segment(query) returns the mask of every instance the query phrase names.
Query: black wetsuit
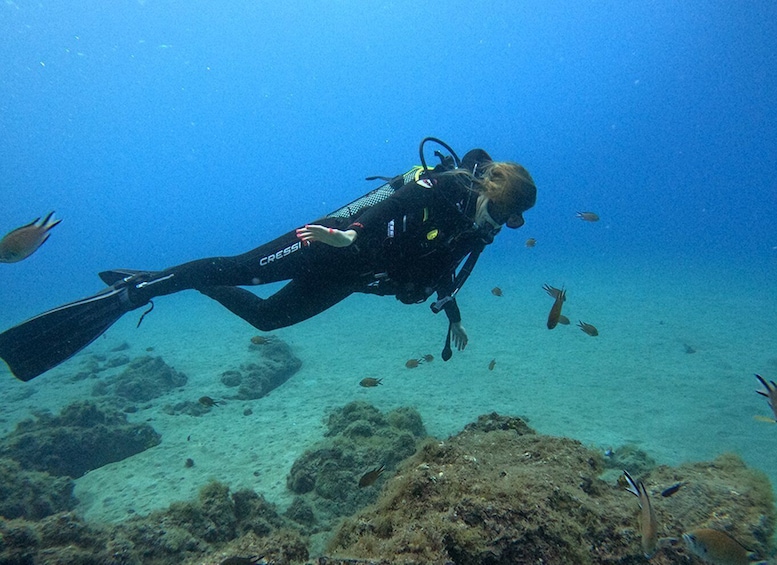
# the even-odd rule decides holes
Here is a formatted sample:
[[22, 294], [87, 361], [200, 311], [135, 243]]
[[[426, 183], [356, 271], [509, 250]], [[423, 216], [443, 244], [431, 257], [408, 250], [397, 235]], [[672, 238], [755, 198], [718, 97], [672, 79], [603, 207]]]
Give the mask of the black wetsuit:
[[[484, 245], [483, 235], [474, 227], [473, 219], [477, 195], [453, 175], [432, 175], [430, 179], [408, 183], [389, 197], [351, 218], [325, 217], [310, 223], [344, 230], [353, 229], [359, 235], [349, 247], [337, 248], [318, 242], [304, 246], [293, 230], [266, 244], [238, 256], [201, 259], [154, 273], [147, 282], [130, 288], [130, 300], [135, 304], [141, 304], [154, 297], [186, 289], [196, 289], [215, 300], [257, 328], [266, 331], [291, 325], [309, 318], [327, 309], [355, 292], [394, 296], [406, 303], [423, 303], [435, 290], [441, 298], [453, 292], [456, 270], [464, 258]], [[265, 299], [239, 287], [276, 282], [290, 280], [282, 289]], [[443, 306], [451, 323], [460, 321], [460, 314], [454, 299]]]

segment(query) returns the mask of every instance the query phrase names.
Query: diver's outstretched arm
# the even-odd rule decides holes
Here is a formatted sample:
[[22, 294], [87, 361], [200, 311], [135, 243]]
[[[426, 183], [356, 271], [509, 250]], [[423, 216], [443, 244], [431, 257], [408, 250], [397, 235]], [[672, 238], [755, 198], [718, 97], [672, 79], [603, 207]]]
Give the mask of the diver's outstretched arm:
[[312, 242], [320, 242], [335, 247], [346, 247], [352, 244], [355, 240], [357, 236], [357, 232], [352, 229], [343, 231], [338, 229], [315, 224], [308, 224], [296, 230], [297, 237], [307, 246]]

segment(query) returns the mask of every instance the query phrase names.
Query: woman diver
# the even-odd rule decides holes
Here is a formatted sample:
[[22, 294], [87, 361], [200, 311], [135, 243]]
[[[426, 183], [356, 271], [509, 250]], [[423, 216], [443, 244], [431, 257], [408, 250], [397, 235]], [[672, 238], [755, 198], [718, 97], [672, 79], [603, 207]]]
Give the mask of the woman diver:
[[[0, 355], [17, 378], [27, 381], [70, 358], [108, 329], [121, 315], [150, 303], [153, 298], [192, 288], [215, 300], [260, 330], [269, 331], [301, 322], [324, 311], [355, 292], [392, 296], [407, 304], [424, 302], [436, 291], [437, 299], [431, 306], [434, 313], [444, 310], [450, 322], [443, 359], [451, 358], [451, 340], [457, 349], [463, 349], [468, 341], [455, 297], [485, 246], [491, 243], [503, 225], [516, 229], [524, 224], [522, 213], [535, 205], [536, 187], [528, 171], [516, 163], [493, 161], [483, 149], [473, 149], [460, 160], [452, 149], [436, 138], [424, 138], [419, 151], [422, 164], [340, 209], [246, 253], [237, 256], [200, 259], [157, 272], [118, 270], [99, 273], [109, 288], [98, 294], [51, 310], [0, 333]], [[448, 150], [450, 157], [435, 151], [441, 162], [431, 170], [425, 164], [424, 145], [431, 140]], [[290, 281], [266, 300], [240, 287], [285, 281]]]

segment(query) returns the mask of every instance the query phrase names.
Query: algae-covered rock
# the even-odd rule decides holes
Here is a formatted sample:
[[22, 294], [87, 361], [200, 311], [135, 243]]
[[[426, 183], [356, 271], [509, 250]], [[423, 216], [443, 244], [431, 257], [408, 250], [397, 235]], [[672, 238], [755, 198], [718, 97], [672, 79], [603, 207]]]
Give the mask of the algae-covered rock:
[[132, 360], [120, 374], [107, 380], [100, 391], [104, 394], [106, 385], [118, 397], [134, 402], [146, 402], [162, 395], [174, 389], [185, 385], [188, 379], [185, 374], [179, 372], [165, 363], [161, 357], [143, 356]]
[[609, 451], [609, 453], [605, 460], [605, 464], [608, 468], [615, 469], [619, 473], [627, 469], [634, 477], [639, 476], [647, 473], [657, 465], [656, 461], [646, 452], [637, 446], [632, 444], [626, 444]]
[[26, 470], [44, 471], [53, 475], [79, 477], [88, 471], [133, 455], [160, 444], [161, 437], [150, 425], [128, 423], [126, 415], [113, 409], [101, 408], [91, 402], [86, 401], [72, 403], [64, 408], [57, 417], [43, 412], [35, 418], [20, 422], [14, 431], [0, 441], [0, 456], [14, 459]]
[[[466, 565], [530, 563], [621, 564], [645, 562], [640, 544], [638, 499], [621, 487], [598, 478], [604, 468], [602, 455], [571, 439], [537, 435], [519, 419], [490, 414], [446, 441], [429, 441], [412, 457], [403, 463], [386, 484], [376, 504], [344, 521], [329, 545], [331, 555], [389, 562], [436, 564], [454, 563]], [[722, 528], [764, 557], [774, 550], [769, 541], [774, 532], [775, 510], [770, 486], [763, 474], [747, 469], [738, 459], [728, 456], [710, 463], [688, 465], [673, 469], [662, 467], [643, 477], [658, 518], [660, 537], [679, 538], [684, 531], [700, 526]], [[666, 544], [650, 562], [660, 564], [690, 562], [681, 544]], [[685, 485], [671, 497], [661, 497], [661, 490], [681, 480]]]
[[[767, 476], [758, 470], [749, 469], [739, 456], [729, 453], [720, 456], [710, 462], [688, 463], [675, 468], [663, 465], [656, 468], [642, 478], [657, 507], [662, 509], [662, 522], [666, 530], [674, 535], [694, 527], [713, 528], [727, 532], [748, 548], [757, 549], [762, 556], [766, 556], [774, 533], [777, 516], [771, 484]], [[676, 492], [664, 498], [661, 493], [680, 484]]]
[[[298, 496], [286, 513], [313, 532], [331, 527], [334, 520], [351, 513], [375, 500], [387, 474], [391, 474], [399, 462], [414, 453], [419, 440], [427, 435], [416, 410], [403, 408], [384, 414], [367, 402], [355, 401], [335, 411], [328, 417], [326, 438], [305, 452], [293, 465], [287, 480], [287, 487]], [[383, 465], [385, 473], [372, 485], [361, 488], [358, 483], [364, 474]]]
[[[239, 386], [235, 398], [242, 400], [251, 400], [260, 398], [284, 383], [296, 373], [302, 365], [302, 361], [293, 354], [288, 344], [278, 339], [272, 339], [256, 349], [259, 353], [257, 360], [241, 365], [239, 372], [234, 370], [227, 371], [222, 376], [222, 382], [227, 386]], [[228, 378], [224, 379], [225, 374]]]
[[74, 483], [70, 478], [62, 477], [56, 477], [44, 472], [23, 470], [17, 461], [9, 458], [0, 458], [0, 516], [8, 519], [23, 518], [37, 520], [58, 512], [70, 510], [75, 507], [77, 501], [73, 496]]
[[[153, 513], [145, 518], [134, 518], [116, 527], [122, 538], [130, 541], [136, 555], [140, 553], [143, 563], [164, 562], [181, 563], [190, 557], [198, 563], [211, 562], [204, 558], [211, 550], [250, 534], [256, 539], [264, 538], [288, 529], [292, 523], [279, 515], [275, 507], [253, 491], [243, 490], [232, 493], [225, 484], [212, 482], [202, 488], [196, 501], [174, 503], [166, 510]], [[294, 534], [299, 541], [300, 534]]]
[[214, 482], [203, 487], [197, 500], [175, 503], [168, 508], [145, 517], [135, 517], [113, 527], [86, 523], [74, 513], [59, 513], [38, 522], [0, 519], [0, 564], [149, 565], [220, 564], [229, 556], [263, 556], [274, 563], [303, 563], [308, 557], [306, 543], [290, 521], [280, 516], [274, 506], [252, 491], [231, 492], [225, 485]]

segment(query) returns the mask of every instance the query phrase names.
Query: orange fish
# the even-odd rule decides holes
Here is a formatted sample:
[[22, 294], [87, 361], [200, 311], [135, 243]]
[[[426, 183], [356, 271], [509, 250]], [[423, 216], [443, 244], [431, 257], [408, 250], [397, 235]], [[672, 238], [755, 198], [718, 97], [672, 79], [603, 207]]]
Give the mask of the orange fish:
[[599, 217], [596, 213], [588, 211], [590, 212], [577, 212], [575, 216], [584, 221], [595, 222], [599, 221]]
[[681, 535], [690, 552], [702, 558], [703, 561], [717, 565], [768, 565], [768, 561], [756, 561], [756, 556], [735, 539], [723, 531], [709, 528], [697, 528]]
[[645, 558], [649, 559], [655, 554], [658, 543], [658, 526], [656, 517], [646, 490], [641, 480], [638, 484], [628, 472], [624, 470], [624, 476], [628, 483], [627, 490], [639, 498], [639, 505], [641, 510], [640, 521], [640, 526], [642, 538], [642, 547]]
[[491, 291], [491, 293], [495, 296], [499, 297], [503, 296], [503, 291], [498, 287], [494, 287]]
[[594, 337], [599, 335], [597, 328], [591, 324], [586, 323], [579, 320], [578, 327], [588, 335]]
[[12, 263], [20, 261], [28, 257], [38, 249], [50, 236], [50, 230], [61, 222], [62, 220], [50, 221], [54, 213], [52, 210], [41, 222], [39, 217], [32, 222], [24, 226], [18, 228], [10, 232], [0, 240], [0, 262], [5, 263]]
[[559, 321], [561, 314], [562, 305], [566, 298], [565, 290], [552, 287], [546, 284], [542, 287], [548, 294], [555, 299], [554, 303], [550, 311], [547, 322], [548, 329], [552, 329], [555, 328]]
[[531, 237], [526, 240], [525, 245], [527, 248], [531, 248], [535, 247], [537, 242], [535, 238], [531, 238]]

